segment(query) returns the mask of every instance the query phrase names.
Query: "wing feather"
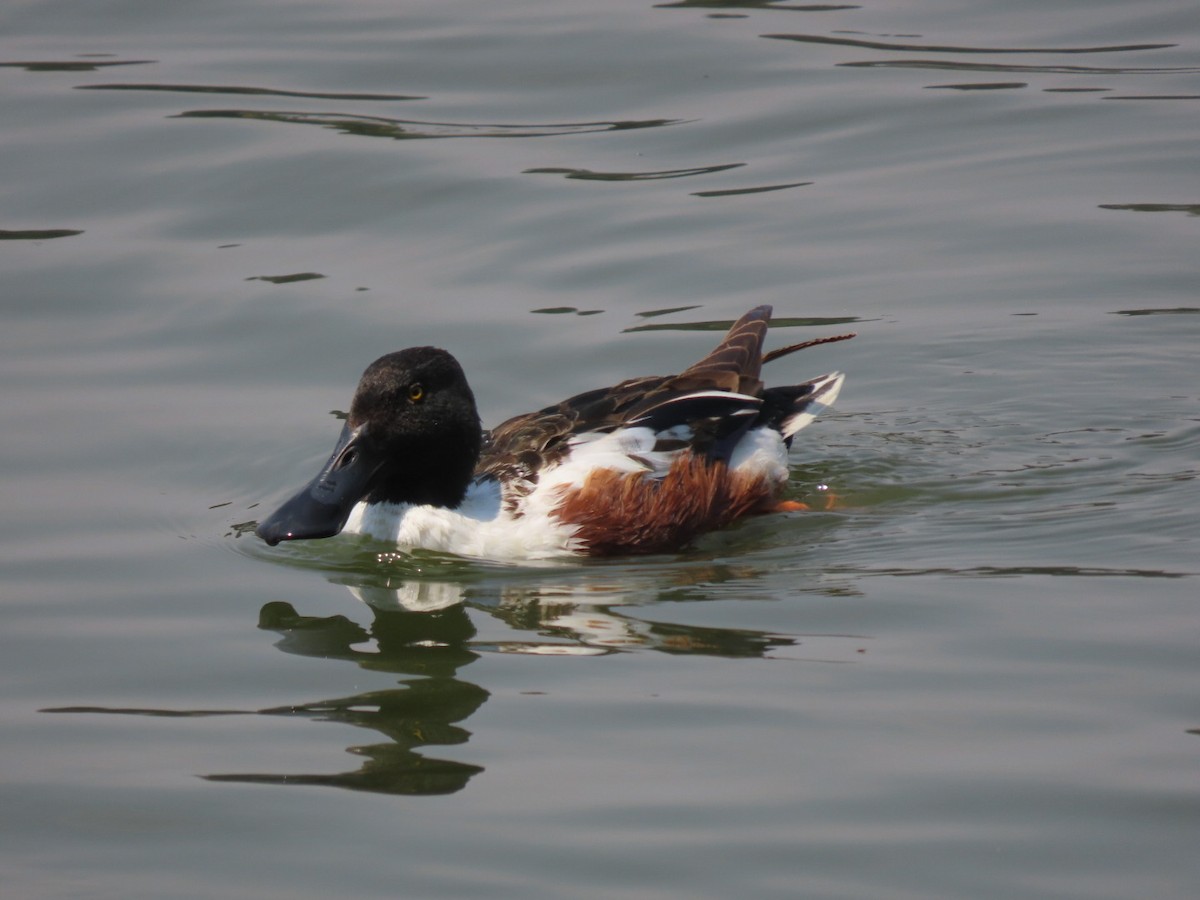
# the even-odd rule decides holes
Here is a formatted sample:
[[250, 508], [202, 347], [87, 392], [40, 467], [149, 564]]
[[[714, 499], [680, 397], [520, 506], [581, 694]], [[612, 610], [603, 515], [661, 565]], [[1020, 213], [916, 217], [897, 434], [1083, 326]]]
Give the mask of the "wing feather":
[[688, 446], [695, 452], [723, 459], [748, 429], [759, 424], [777, 429], [787, 441], [822, 408], [832, 401], [841, 382], [831, 385], [827, 376], [797, 386], [765, 389], [760, 377], [763, 363], [809, 346], [848, 339], [851, 335], [815, 339], [763, 354], [763, 346], [773, 308], [762, 304], [736, 320], [718, 345], [703, 358], [675, 376], [650, 376], [631, 379], [614, 386], [582, 393], [539, 411], [513, 417], [488, 432], [475, 474], [477, 479], [494, 479], [513, 484], [518, 495], [532, 488], [542, 470], [559, 464], [570, 450], [573, 439], [586, 434], [607, 434], [626, 427], [645, 427], [662, 437], [663, 442]]

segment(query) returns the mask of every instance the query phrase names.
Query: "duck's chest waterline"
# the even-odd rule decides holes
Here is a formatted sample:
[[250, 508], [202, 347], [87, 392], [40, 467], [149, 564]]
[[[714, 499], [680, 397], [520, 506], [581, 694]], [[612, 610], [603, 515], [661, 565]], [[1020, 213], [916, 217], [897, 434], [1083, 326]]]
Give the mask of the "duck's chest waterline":
[[472, 487], [463, 503], [457, 509], [401, 504], [359, 504], [353, 509], [344, 531], [348, 533], [361, 534], [405, 548], [418, 548], [483, 559], [532, 559], [576, 555], [579, 549], [573, 539], [575, 528], [547, 515], [514, 515], [504, 508], [500, 500], [499, 486], [494, 483], [482, 483]]

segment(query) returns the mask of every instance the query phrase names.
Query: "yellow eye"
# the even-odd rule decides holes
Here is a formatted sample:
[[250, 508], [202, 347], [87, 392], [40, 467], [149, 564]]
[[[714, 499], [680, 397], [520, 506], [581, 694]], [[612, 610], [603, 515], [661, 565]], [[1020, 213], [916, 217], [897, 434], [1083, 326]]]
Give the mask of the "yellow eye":
[[425, 393], [423, 386], [419, 383], [413, 383], [408, 390], [408, 397], [410, 401], [416, 403], [422, 401]]

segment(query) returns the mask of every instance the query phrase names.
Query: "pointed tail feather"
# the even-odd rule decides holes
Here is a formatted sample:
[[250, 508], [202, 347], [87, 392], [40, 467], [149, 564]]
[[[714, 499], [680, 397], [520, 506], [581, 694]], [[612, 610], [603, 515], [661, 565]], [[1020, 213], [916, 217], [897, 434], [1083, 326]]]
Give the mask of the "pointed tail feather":
[[857, 337], [855, 332], [838, 335], [813, 339], [773, 350], [763, 356], [762, 363], [767, 363], [800, 350], [820, 345], [848, 340]]
[[839, 393], [845, 378], [844, 374], [835, 372], [796, 386], [769, 388], [764, 393], [764, 406], [763, 415], [769, 425], [779, 431], [789, 446], [792, 439], [797, 432], [808, 425], [822, 412], [833, 404]]

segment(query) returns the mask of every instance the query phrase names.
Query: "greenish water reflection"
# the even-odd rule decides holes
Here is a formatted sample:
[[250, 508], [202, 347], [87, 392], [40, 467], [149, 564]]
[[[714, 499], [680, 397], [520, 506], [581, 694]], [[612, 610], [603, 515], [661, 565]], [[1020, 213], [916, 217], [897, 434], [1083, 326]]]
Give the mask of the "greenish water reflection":
[[[283, 785], [316, 785], [395, 795], [441, 795], [460, 791], [485, 768], [469, 762], [439, 758], [422, 749], [465, 745], [473, 734], [464, 724], [490, 697], [489, 691], [463, 676], [463, 671], [485, 653], [573, 656], [592, 656], [648, 649], [666, 654], [737, 658], [766, 658], [779, 649], [798, 645], [798, 637], [747, 629], [706, 627], [655, 621], [631, 613], [647, 601], [677, 601], [684, 583], [669, 585], [650, 599], [590, 583], [521, 583], [415, 580], [401, 582], [378, 575], [347, 587], [368, 606], [372, 620], [364, 626], [343, 615], [319, 616], [301, 614], [291, 602], [273, 601], [261, 607], [257, 627], [281, 635], [276, 646], [285, 653], [322, 660], [345, 660], [369, 671], [400, 674], [399, 687], [255, 710], [219, 709], [180, 710], [69, 706], [42, 710], [51, 713], [131, 715], [179, 719], [250, 715], [298, 718], [349, 725], [383, 736], [386, 741], [348, 746], [347, 752], [363, 760], [357, 768], [329, 773], [263, 771], [203, 774], [207, 781]], [[480, 639], [471, 613], [489, 615], [528, 637], [500, 641]], [[721, 573], [703, 566], [694, 577], [721, 577]]]
[[386, 737], [388, 742], [348, 747], [348, 752], [365, 758], [358, 770], [330, 774], [248, 773], [205, 775], [211, 781], [275, 784], [321, 785], [390, 794], [448, 794], [462, 789], [482, 768], [474, 765], [424, 756], [414, 749], [421, 746], [451, 746], [467, 742], [471, 733], [457, 724], [475, 712], [490, 695], [484, 688], [456, 677], [459, 670], [479, 657], [468, 645], [475, 630], [461, 605], [428, 613], [401, 610], [377, 611], [369, 630], [343, 616], [317, 617], [300, 615], [290, 603], [278, 601], [263, 605], [258, 627], [281, 634], [277, 647], [288, 653], [324, 659], [345, 659], [370, 670], [413, 676], [401, 680], [401, 688], [375, 691], [301, 704], [284, 710], [263, 710], [266, 715], [295, 715], [319, 722], [336, 722], [374, 731]]

